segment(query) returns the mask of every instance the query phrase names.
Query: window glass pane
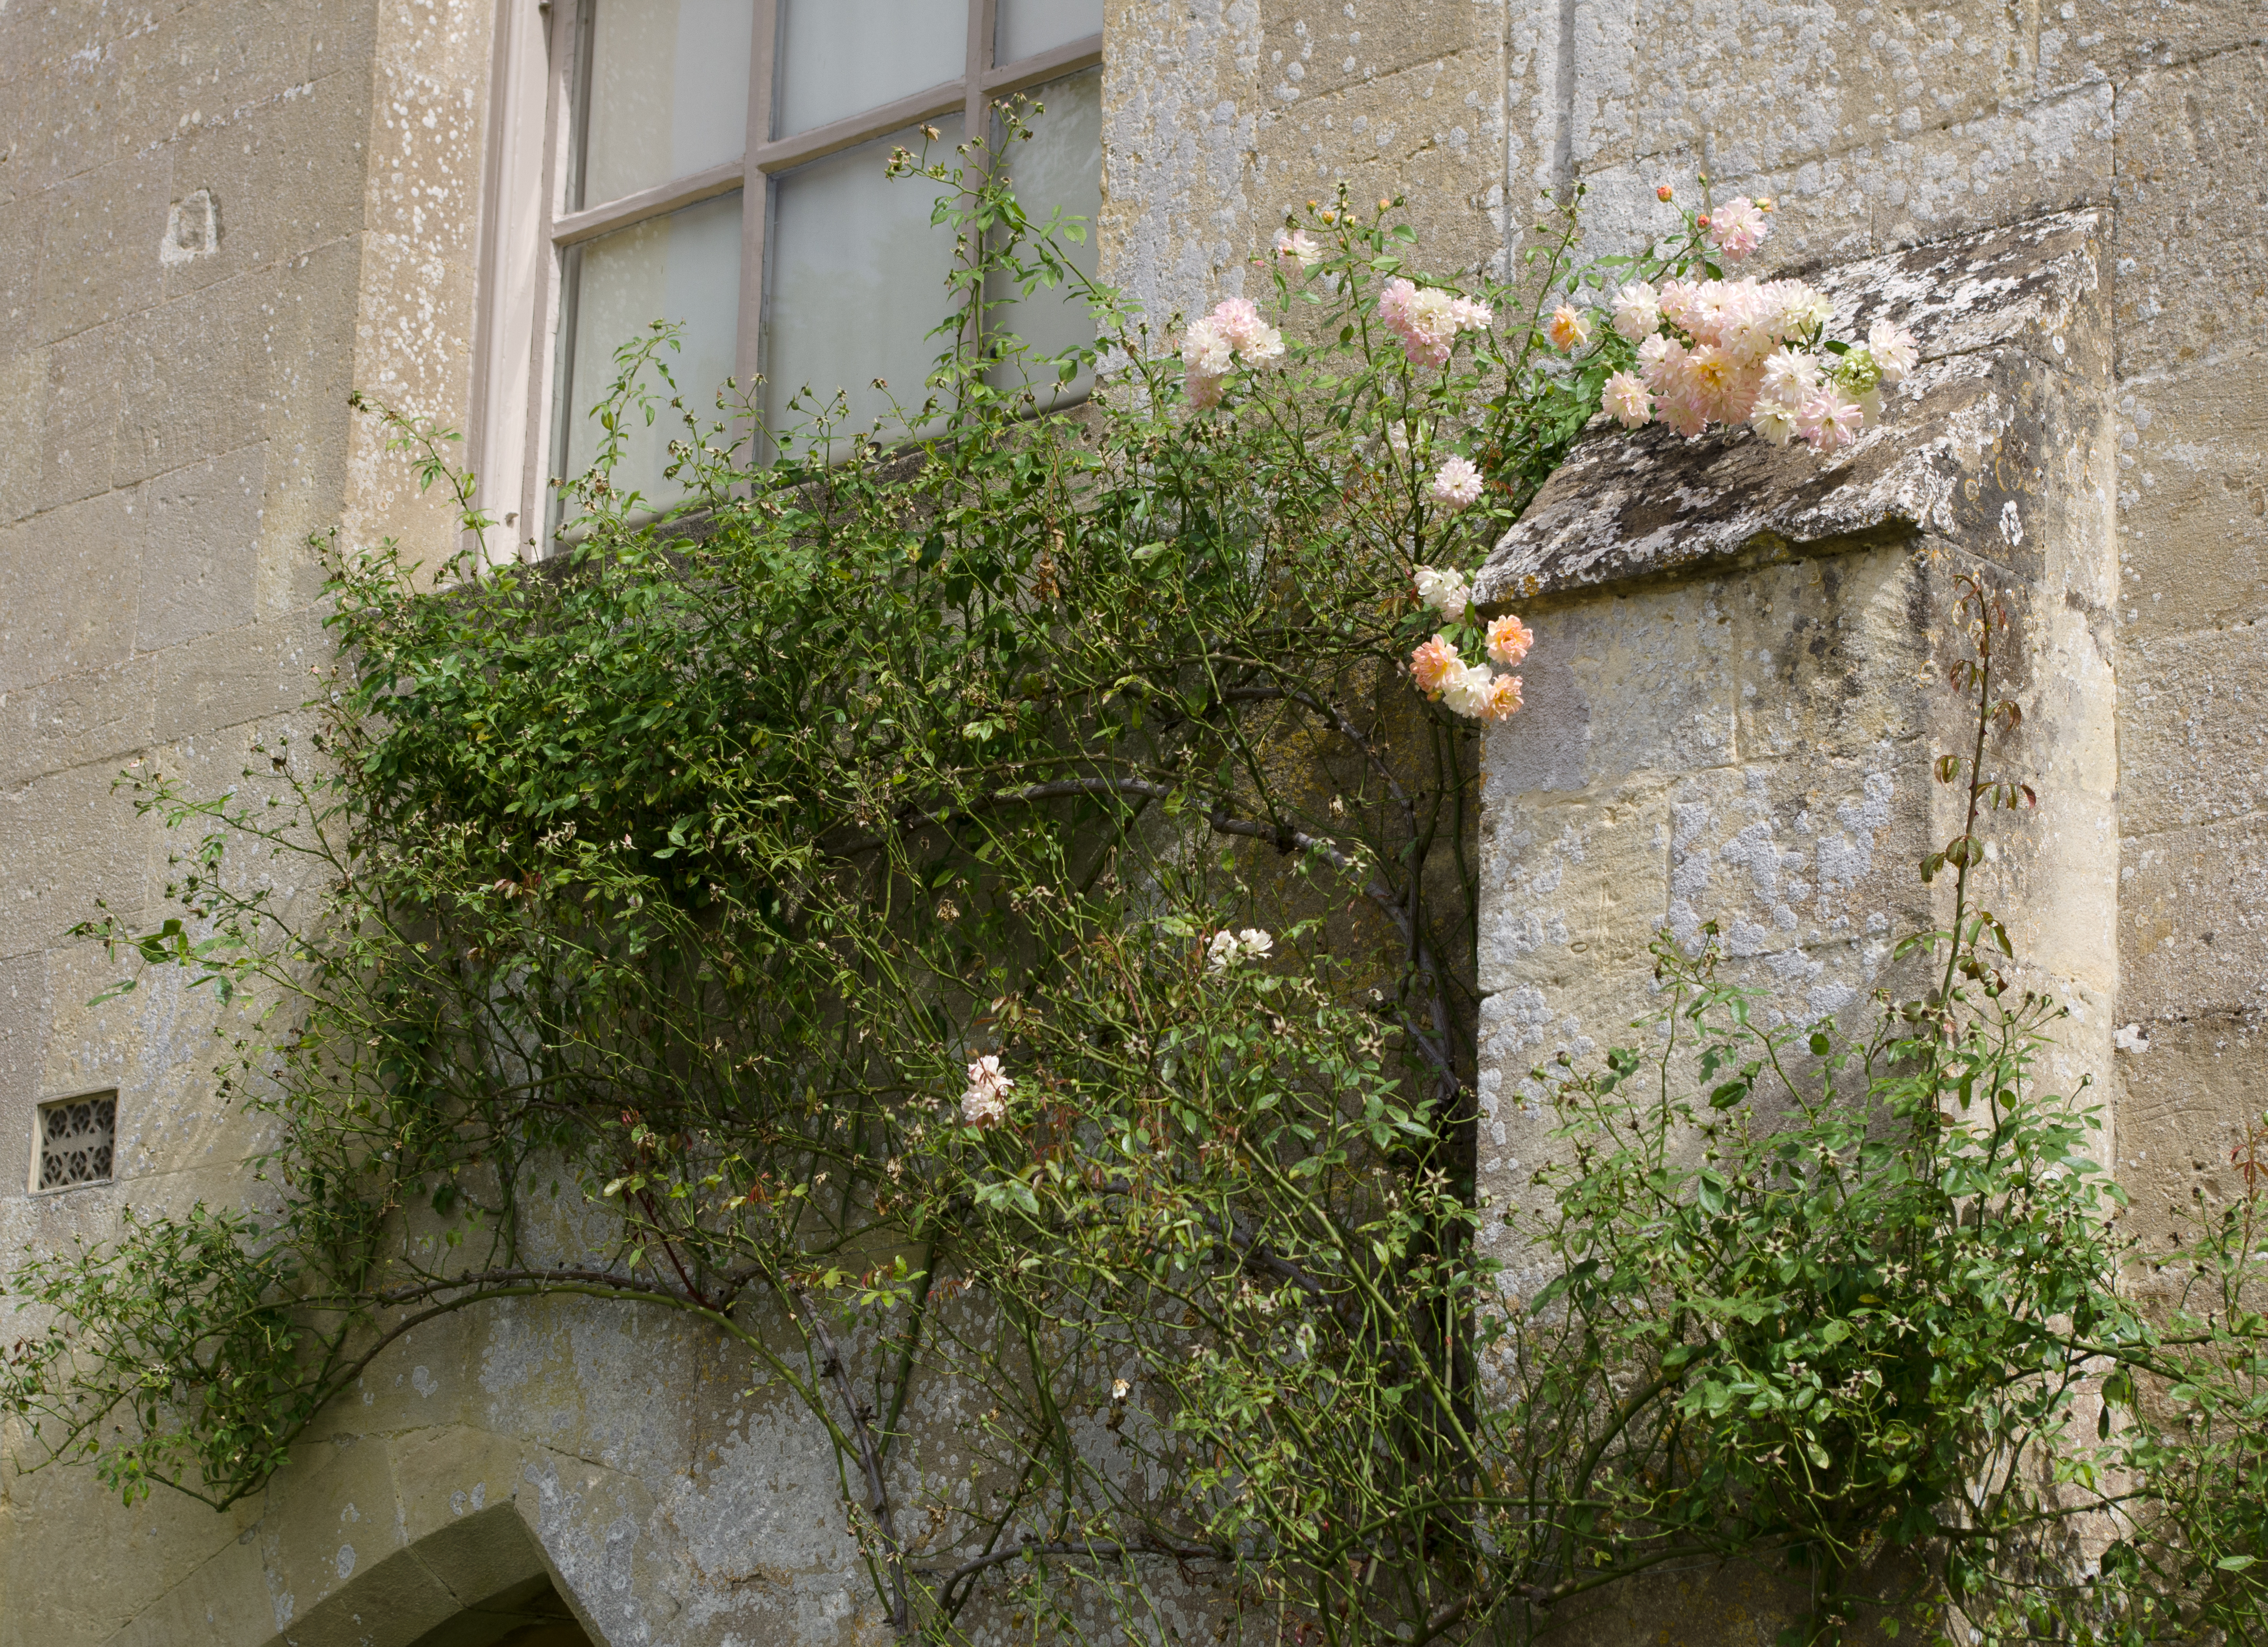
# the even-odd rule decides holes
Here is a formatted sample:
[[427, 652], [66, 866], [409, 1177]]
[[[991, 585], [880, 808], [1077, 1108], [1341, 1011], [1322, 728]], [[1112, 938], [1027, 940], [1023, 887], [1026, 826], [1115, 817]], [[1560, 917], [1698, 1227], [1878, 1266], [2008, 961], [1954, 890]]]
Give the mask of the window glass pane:
[[995, 61], [1003, 64], [1101, 33], [1103, 26], [1103, 0], [998, 0]]
[[[896, 399], [910, 411], [928, 397], [923, 383], [944, 343], [927, 335], [951, 307], [946, 280], [952, 266], [954, 232], [931, 223], [932, 205], [941, 187], [921, 178], [892, 180], [884, 175], [889, 152], [899, 144], [920, 153], [924, 139], [910, 129], [858, 146], [783, 174], [775, 182], [764, 338], [765, 398], [771, 427], [784, 431], [807, 419], [807, 410], [789, 410], [787, 401], [806, 386], [821, 396], [846, 393], [850, 427], [869, 426]], [[929, 152], [950, 156], [962, 132], [956, 116], [932, 121], [941, 136]], [[876, 376], [888, 381], [889, 393], [871, 387]]]
[[968, 8], [959, 0], [781, 0], [782, 22], [775, 101], [775, 136], [787, 137], [963, 77], [968, 41]]
[[571, 195], [572, 210], [598, 205], [740, 157], [745, 146], [754, 0], [594, 0], [579, 185]]
[[[737, 322], [740, 301], [741, 195], [736, 192], [598, 239], [575, 250], [569, 270], [573, 315], [567, 361], [563, 474], [571, 477], [586, 470], [597, 452], [602, 431], [590, 413], [618, 375], [613, 354], [659, 318], [683, 323], [682, 349], [661, 355], [688, 409], [717, 422], [714, 404], [718, 388], [734, 371]], [[666, 407], [668, 393], [649, 371], [643, 381], [661, 392], [663, 403], [652, 427], [633, 417], [626, 448], [611, 477], [617, 490], [635, 489], [659, 502], [675, 497], [681, 489], [663, 477], [669, 440], [685, 437], [682, 415]]]
[[[1034, 224], [1043, 225], [1056, 209], [1084, 221], [1085, 240], [1059, 239], [1069, 261], [1092, 280], [1097, 272], [1094, 221], [1101, 208], [1101, 70], [1093, 70], [1038, 87], [1030, 95], [1045, 113], [1029, 115], [1033, 137], [1017, 143], [1004, 158], [1005, 174]], [[1085, 298], [1066, 283], [1037, 288], [1027, 298], [1014, 283], [998, 281], [990, 296], [1012, 299], [1005, 306], [990, 310], [991, 327], [1017, 334], [1031, 348], [1026, 370], [1035, 391], [1044, 391], [1056, 381], [1050, 374], [1028, 361], [1093, 339], [1095, 328]], [[1084, 394], [1089, 384], [1084, 372], [1059, 393]], [[1017, 374], [1004, 371], [1003, 386]]]

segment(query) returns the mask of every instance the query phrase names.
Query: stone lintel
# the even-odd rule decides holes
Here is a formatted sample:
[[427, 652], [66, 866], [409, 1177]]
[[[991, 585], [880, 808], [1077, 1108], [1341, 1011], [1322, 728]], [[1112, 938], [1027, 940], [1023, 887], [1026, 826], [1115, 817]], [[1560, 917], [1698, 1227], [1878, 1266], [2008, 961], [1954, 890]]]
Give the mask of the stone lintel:
[[1799, 444], [1776, 448], [1744, 427], [1687, 440], [1660, 423], [1627, 432], [1602, 415], [1490, 556], [1476, 579], [1476, 599], [1485, 612], [1797, 549], [1822, 553], [1927, 533], [1999, 560], [2021, 559], [2023, 477], [2047, 454], [2035, 449], [2057, 421], [2042, 403], [2097, 392], [2107, 376], [2110, 338], [2107, 284], [2099, 269], [2101, 213], [2064, 212], [1808, 274], [1836, 305], [1830, 335], [1859, 339], [1882, 319], [1911, 328], [1920, 347], [1921, 366], [1886, 400], [1884, 416], [1832, 461]]

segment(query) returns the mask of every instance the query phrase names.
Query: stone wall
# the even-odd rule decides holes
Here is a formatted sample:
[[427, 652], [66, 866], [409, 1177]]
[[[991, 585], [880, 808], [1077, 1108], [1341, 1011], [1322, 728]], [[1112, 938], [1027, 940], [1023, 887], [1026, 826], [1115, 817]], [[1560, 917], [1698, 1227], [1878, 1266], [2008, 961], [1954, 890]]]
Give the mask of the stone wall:
[[[1104, 267], [1163, 314], [1236, 290], [1286, 208], [1335, 189], [1408, 195], [1429, 268], [1507, 271], [1541, 190], [1586, 183], [1599, 247], [1640, 232], [1658, 180], [1777, 195], [1767, 266], [1837, 263], [2069, 210], [2029, 254], [2071, 277], [1986, 341], [1937, 348], [1942, 401], [1908, 408], [1963, 483], [1991, 474], [1994, 509], [1886, 495], [1837, 518], [1720, 520], [1709, 559], [1637, 562], [1587, 581], [1534, 567], [1530, 712], [1491, 742], [1488, 775], [1491, 1115], [1482, 1158], [1517, 1170], [1516, 1074], [1535, 1055], [1611, 1034], [1654, 926], [1719, 917], [1796, 1010], [1834, 1010], [1866, 984], [1882, 935], [1918, 914], [1906, 863], [1942, 824], [1919, 771], [1938, 711], [1915, 686], [1954, 565], [1990, 564], [2027, 592], [2023, 640], [2044, 819], [1999, 873], [2047, 973], [2087, 1013], [2066, 1073], [2110, 1070], [2118, 1158], [2149, 1233], [2169, 1203], [2226, 1193], [2234, 1130], [2263, 1100], [2268, 778], [2257, 707], [2268, 685], [2268, 423], [2250, 376], [2268, 351], [2268, 10], [2234, 0], [1963, 0], [1937, 7], [1626, 0], [1111, 0], [1107, 21]], [[100, 895], [129, 919], [156, 908], [165, 849], [110, 790], [128, 762], [226, 777], [252, 734], [285, 723], [325, 656], [310, 531], [450, 548], [447, 524], [346, 413], [349, 387], [465, 422], [492, 10], [464, 0], [195, 0], [171, 5], [0, 4], [0, 1248], [108, 1229], [120, 1206], [242, 1197], [242, 1127], [208, 1107], [202, 1006], [159, 991], [87, 1009], [111, 968], [65, 934]], [[463, 1320], [387, 1357], [265, 1495], [222, 1516], [173, 1498], [121, 1510], [83, 1473], [0, 1474], [0, 1643], [409, 1641], [460, 1606], [548, 1576], [609, 1642], [830, 1641], [873, 1633], [821, 1446], [792, 1416], [741, 1398], [741, 1372], [699, 1335], [622, 1312], [548, 1305]], [[115, 1086], [123, 1132], [117, 1187], [26, 1196], [31, 1109], [44, 1098]], [[1756, 1621], [1727, 1602], [1655, 1620], [1677, 1642], [1748, 1640]], [[1763, 496], [1774, 477], [1726, 472], [1718, 496]], [[1854, 305], [1905, 265], [1845, 275]], [[2012, 472], [1991, 443], [2030, 443]]]
[[[31, 5], [0, 5], [0, 1251], [111, 1231], [122, 1209], [245, 1200], [245, 1125], [210, 1105], [210, 1009], [166, 988], [87, 1008], [116, 968], [66, 933], [102, 899], [129, 922], [158, 910], [167, 845], [112, 788], [129, 764], [228, 783], [254, 737], [285, 729], [328, 659], [311, 534], [340, 526], [350, 541], [389, 531], [444, 548], [447, 524], [347, 408], [350, 387], [462, 423], [468, 387], [490, 8], [451, 0]], [[464, 1348], [444, 1340], [420, 1349], [443, 1373], [409, 1362], [372, 1374], [364, 1411], [342, 1420], [266, 1496], [221, 1515], [173, 1496], [124, 1510], [83, 1469], [20, 1474], [14, 1431], [0, 1460], [0, 1643], [263, 1642], [414, 1534], [491, 1491], [507, 1500], [521, 1475], [431, 1415], [461, 1410]], [[120, 1094], [117, 1183], [49, 1196], [27, 1196], [33, 1109], [40, 1100], [108, 1087]], [[553, 1511], [619, 1522], [593, 1465], [544, 1477]], [[431, 1599], [394, 1578], [404, 1621]], [[615, 1408], [642, 1409], [649, 1364]], [[578, 1430], [563, 1450], [601, 1452]]]
[[[2116, 677], [2116, 716], [2061, 759], [2117, 779], [2098, 825], [2117, 838], [2116, 937], [2089, 967], [2124, 1035], [2111, 1096], [2139, 1232], [2162, 1243], [2172, 1209], [2231, 1193], [2228, 1152], [2268, 1099], [2267, 973], [2267, 738], [2257, 728], [2268, 600], [2268, 418], [2249, 386], [2268, 357], [2268, 15], [2259, 0], [2048, 0], [1927, 6], [1692, 4], [1692, 0], [1113, 1], [1105, 268], [1164, 313], [1236, 290], [1286, 208], [1347, 181], [1358, 198], [1406, 192], [1427, 267], [1508, 271], [1542, 192], [1583, 185], [1594, 249], [1623, 249], [1661, 223], [1652, 190], [1710, 173], [1720, 190], [1775, 198], [1774, 232], [1752, 268], [1817, 268], [2074, 207], [2097, 208], [2107, 307], [2103, 392], [2117, 447], [2092, 478], [2110, 487], [2117, 588], [2099, 624]], [[1547, 627], [1529, 673], [1537, 715], [1495, 740], [1496, 772], [1548, 768], [1563, 733], [1546, 725], [1555, 672], [1576, 666]], [[1633, 953], [1629, 938], [1568, 937], [1565, 988], [1605, 992]], [[1770, 693], [1755, 653], [1697, 643], [1692, 666], [1725, 691]], [[1704, 769], [1732, 745], [1695, 699], [1667, 770]], [[1636, 595], [1606, 622], [1621, 657], [1648, 657]], [[1505, 898], [1559, 871], [1546, 857], [1506, 870]], [[1673, 727], [1632, 676], [1619, 687], [1648, 723]], [[1491, 775], [1496, 817], [1526, 780]], [[1668, 900], [1630, 922], [1638, 932], [1673, 915]]]
[[[1534, 1172], [1560, 1151], [1535, 1066], [1617, 1046], [1653, 1051], [1649, 945], [1663, 930], [1690, 952], [1715, 922], [1729, 980], [1754, 990], [1756, 1022], [1801, 1026], [1834, 1018], [1863, 1033], [1881, 987], [1910, 995], [1927, 982], [1895, 960], [1899, 937], [1951, 923], [1950, 877], [1921, 885], [1918, 861], [1962, 830], [1962, 792], [1933, 776], [1935, 756], [1971, 747], [1976, 702], [1949, 688], [1943, 665], [1962, 655], [1962, 579], [1974, 579], [2009, 612], [1992, 685], [2024, 710], [2021, 727], [1989, 745], [1986, 768], [2035, 785], [2041, 805], [1986, 819], [1989, 859], [1972, 874], [1973, 903], [2003, 918], [2020, 959], [2014, 975], [2069, 1010], [2036, 1070], [2051, 1091], [2109, 1090], [2113, 1070], [2117, 870], [2112, 425], [2108, 395], [2110, 305], [2100, 213], [2079, 210], [1837, 267], [1821, 277], [1841, 336], [1887, 318], [1916, 334], [1923, 359], [1875, 425], [1834, 460], [1732, 430], [1687, 442], [1665, 429], [1596, 428], [1491, 555], [1476, 590], [1484, 611], [1520, 607], [1540, 636], [1524, 714], [1488, 735], [1482, 846], [1481, 1180], [1498, 1206], [1536, 1208]], [[1653, 1631], [1670, 1618], [1694, 1642], [1736, 1638], [1736, 1621], [1792, 1611], [1760, 1574], [1729, 1593], [1690, 1576], [1637, 1585], [1599, 1601], [1593, 1622]], [[1484, 1232], [1516, 1297], [1550, 1279], [1497, 1228]]]

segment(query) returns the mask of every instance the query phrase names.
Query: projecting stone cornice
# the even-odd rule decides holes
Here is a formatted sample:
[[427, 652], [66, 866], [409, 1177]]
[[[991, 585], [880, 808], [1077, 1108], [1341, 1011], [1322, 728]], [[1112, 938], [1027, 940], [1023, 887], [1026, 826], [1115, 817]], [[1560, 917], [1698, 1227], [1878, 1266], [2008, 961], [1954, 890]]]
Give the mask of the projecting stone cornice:
[[1476, 583], [1484, 610], [1702, 569], [1762, 553], [1828, 549], [1921, 533], [1945, 538], [1996, 559], [2029, 562], [2024, 525], [2043, 461], [2068, 424], [2061, 401], [2098, 396], [2108, 381], [2110, 334], [2108, 283], [2100, 269], [2102, 213], [2069, 211], [1806, 274], [1835, 301], [1831, 335], [1860, 337], [1882, 319], [1908, 327], [1920, 345], [1921, 364], [1888, 402], [1883, 418], [1831, 462], [1800, 445], [1776, 448], [1743, 427], [1687, 440], [1660, 423], [1627, 432], [1601, 415], [1488, 559]]

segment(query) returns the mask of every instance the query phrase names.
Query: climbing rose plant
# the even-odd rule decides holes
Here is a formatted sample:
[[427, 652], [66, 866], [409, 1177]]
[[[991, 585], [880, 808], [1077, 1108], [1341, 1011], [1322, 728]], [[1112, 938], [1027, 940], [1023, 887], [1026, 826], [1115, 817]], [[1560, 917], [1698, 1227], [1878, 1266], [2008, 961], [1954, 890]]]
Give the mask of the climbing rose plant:
[[[1639, 372], [1615, 369], [1602, 386], [1602, 407], [1626, 428], [1660, 419], [1690, 439], [1716, 424], [1745, 423], [1778, 445], [1797, 436], [1823, 455], [1848, 445], [1883, 408], [1881, 388], [1901, 383], [1918, 362], [1916, 341], [1901, 327], [1877, 321], [1860, 348], [1830, 337], [1832, 304], [1806, 282], [1683, 278], [1712, 254], [1731, 263], [1747, 256], [1769, 232], [1768, 210], [1742, 195], [1714, 211], [1695, 213], [1681, 244], [1641, 263], [1640, 278], [1622, 284], [1611, 298], [1611, 335], [1631, 347]], [[1535, 641], [1516, 616], [1502, 615], [1476, 636], [1469, 579], [1456, 570], [1419, 565], [1412, 576], [1418, 599], [1451, 626], [1420, 643], [1410, 655], [1410, 674], [1420, 690], [1456, 715], [1478, 721], [1505, 720], [1522, 707], [1522, 679], [1513, 673]], [[1445, 365], [1461, 332], [1484, 332], [1495, 320], [1489, 305], [1396, 276], [1386, 282], [1377, 315], [1415, 366]], [[1233, 358], [1259, 363], [1281, 353], [1280, 339], [1248, 302], [1232, 300], [1183, 335], [1204, 338], [1206, 388], [1198, 394], [1198, 366], [1190, 365], [1192, 402], [1212, 404]], [[1593, 342], [1600, 315], [1579, 301], [1580, 276], [1541, 328], [1550, 348], [1572, 357], [1614, 362], [1626, 351]], [[1424, 493], [1439, 510], [1454, 512], [1479, 500], [1484, 477], [1467, 455], [1452, 454], [1433, 474]], [[1289, 273], [1309, 269], [1316, 243], [1301, 230], [1278, 238], [1278, 262]], [[1484, 648], [1485, 662], [1466, 662], [1459, 641]], [[1397, 454], [1407, 450], [1407, 436], [1399, 424], [1387, 431]]]
[[[2008, 714], [1991, 673], [2000, 618], [1983, 589], [1947, 625], [1969, 637], [1977, 742], [1940, 774], [1968, 792], [1943, 930], [1919, 934], [1871, 1023], [1769, 1027], [1713, 949], [1657, 945], [1660, 1019], [1599, 1068], [1535, 1070], [1563, 1146], [1528, 1207], [1491, 1207], [1475, 1180], [1476, 739], [1519, 710], [1528, 625], [1472, 604], [1473, 569], [1599, 410], [1798, 433], [1827, 457], [1913, 354], [1895, 335], [1837, 351], [1815, 298], [1722, 280], [1767, 228], [1761, 205], [1690, 213], [1641, 257], [1579, 261], [1574, 202], [1539, 223], [1513, 279], [1460, 286], [1420, 273], [1393, 203], [1311, 205], [1232, 295], [1160, 329], [1082, 276], [1012, 188], [1025, 114], [1008, 107], [1003, 154], [894, 158], [961, 247], [932, 376], [873, 427], [809, 389], [768, 430], [740, 389], [704, 412], [674, 383], [666, 324], [624, 347], [594, 468], [563, 487], [560, 555], [541, 570], [327, 541], [338, 668], [305, 717], [263, 732], [239, 785], [215, 797], [162, 771], [131, 775], [135, 804], [183, 833], [166, 922], [144, 932], [101, 914], [85, 930], [162, 980], [214, 991], [227, 1055], [218, 1092], [264, 1139], [243, 1206], [142, 1207], [109, 1238], [26, 1256], [0, 1391], [29, 1445], [86, 1461], [130, 1501], [160, 1484], [224, 1506], [259, 1489], [327, 1410], [431, 1320], [504, 1300], [684, 1316], [731, 1348], [756, 1400], [811, 1423], [843, 1464], [844, 1524], [889, 1629], [946, 1643], [1002, 1627], [1100, 1641], [1196, 1625], [1274, 1643], [1530, 1638], [1642, 1576], [1757, 1557], [1790, 1570], [1795, 1634], [1827, 1640], [1867, 1609], [1977, 1639], [2141, 1640], [2257, 1629], [2261, 1480], [2255, 1228], [2233, 1223], [2188, 1249], [2208, 1305], [2146, 1321], [2122, 1300], [2085, 1107], [2036, 1091], [2031, 1063], [2058, 1009], [2007, 980], [2003, 929], [1971, 896], [1982, 808], [2019, 788], [1979, 768]], [[1088, 305], [1098, 344], [1042, 358], [999, 327], [1005, 293]], [[484, 533], [438, 428], [365, 407]], [[629, 430], [674, 420], [670, 497], [616, 487]], [[2075, 1426], [2085, 1390], [2132, 1422]], [[1522, 1297], [1490, 1251], [1547, 1280]]]

